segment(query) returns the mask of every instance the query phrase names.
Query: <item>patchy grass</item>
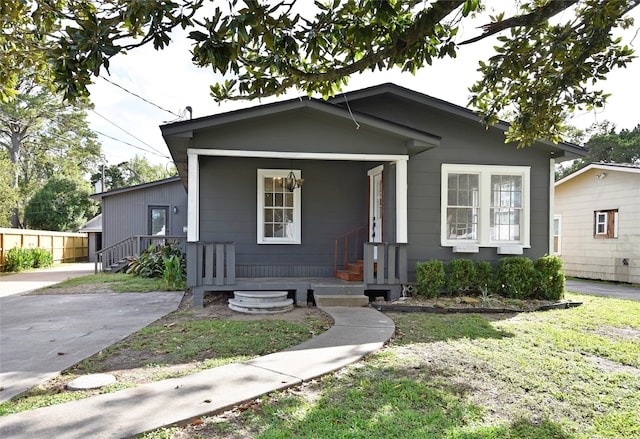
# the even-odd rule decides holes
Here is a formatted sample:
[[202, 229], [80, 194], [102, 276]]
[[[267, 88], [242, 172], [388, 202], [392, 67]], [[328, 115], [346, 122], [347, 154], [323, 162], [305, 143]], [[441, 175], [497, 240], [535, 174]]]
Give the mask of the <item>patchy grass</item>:
[[80, 288], [87, 286], [102, 287], [106, 290], [120, 293], [127, 292], [146, 292], [163, 290], [162, 285], [162, 279], [153, 279], [138, 277], [130, 274], [118, 273], [99, 273], [97, 274], [89, 275], [71, 278], [56, 284], [37, 290], [34, 294], [45, 294], [57, 290], [65, 290], [67, 293], [69, 289]]
[[317, 381], [271, 395], [223, 414], [202, 419], [202, 424], [159, 430], [142, 437], [151, 438], [319, 438], [429, 438], [544, 439], [639, 438], [640, 431], [640, 303], [610, 298], [568, 294], [571, 299], [583, 302], [582, 306], [572, 309], [512, 315], [481, 315], [389, 314], [397, 323], [398, 332], [386, 348], [361, 362]]
[[[318, 312], [294, 323], [279, 319], [245, 321], [202, 318], [194, 317], [192, 313], [182, 310], [170, 315], [64, 371], [58, 377], [19, 396], [0, 404], [0, 416], [83, 398], [101, 393], [107, 393], [154, 381], [175, 377], [274, 352], [296, 345], [327, 329], [330, 325], [326, 318], [319, 318]], [[82, 375], [94, 373], [110, 373], [117, 377], [117, 383], [99, 390], [81, 391], [66, 391], [65, 384]]]

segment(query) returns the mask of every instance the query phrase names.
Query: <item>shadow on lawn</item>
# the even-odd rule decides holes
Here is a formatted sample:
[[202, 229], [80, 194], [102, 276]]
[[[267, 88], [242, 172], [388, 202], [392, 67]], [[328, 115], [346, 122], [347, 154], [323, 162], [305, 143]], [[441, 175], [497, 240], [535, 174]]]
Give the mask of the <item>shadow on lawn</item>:
[[389, 317], [393, 319], [397, 328], [393, 344], [398, 345], [404, 345], [416, 343], [423, 343], [461, 339], [477, 339], [488, 338], [499, 339], [513, 337], [512, 333], [494, 327], [491, 322], [496, 320], [509, 318], [513, 316], [508, 314], [500, 315], [460, 314], [421, 314], [389, 313]]
[[322, 385], [321, 396], [312, 403], [312, 407], [301, 416], [300, 409], [304, 405], [299, 396], [280, 396], [277, 402], [262, 406], [252, 413], [246, 414], [239, 420], [243, 425], [251, 425], [262, 432], [261, 438], [281, 437], [364, 438], [403, 438], [508, 439], [571, 439], [571, 435], [565, 432], [558, 424], [545, 420], [538, 422], [526, 419], [505, 420], [504, 425], [483, 425], [484, 409], [468, 402], [466, 396], [467, 390], [457, 385], [440, 385], [436, 388], [430, 383], [403, 377], [386, 368], [373, 367], [358, 371], [349, 376], [330, 380]]

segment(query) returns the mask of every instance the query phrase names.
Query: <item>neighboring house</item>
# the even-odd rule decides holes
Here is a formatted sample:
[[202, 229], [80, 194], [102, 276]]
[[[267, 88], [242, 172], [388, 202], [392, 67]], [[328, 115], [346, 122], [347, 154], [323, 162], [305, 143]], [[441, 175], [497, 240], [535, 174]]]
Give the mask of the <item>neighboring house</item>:
[[87, 233], [88, 237], [88, 262], [96, 262], [96, 253], [102, 249], [102, 214], [99, 214], [83, 225], [77, 232]]
[[[102, 245], [103, 253], [118, 248], [117, 252], [118, 258], [132, 256], [141, 250], [136, 248], [132, 252], [130, 242], [136, 245], [141, 241], [136, 237], [147, 236], [171, 236], [182, 237], [186, 236], [185, 228], [187, 224], [187, 195], [179, 176], [171, 178], [95, 194], [90, 197], [102, 203]], [[109, 264], [105, 264], [103, 268], [107, 268]]]
[[555, 220], [556, 240], [555, 253], [561, 257], [567, 276], [640, 284], [640, 165], [632, 165], [593, 163], [569, 175], [555, 183]]
[[[161, 126], [161, 130], [188, 193], [188, 283], [193, 289], [195, 302], [201, 304], [203, 291], [287, 289], [299, 302], [306, 301], [309, 293], [341, 290], [327, 280], [335, 276], [356, 282], [344, 282], [343, 289], [383, 293], [388, 298], [399, 297], [402, 285], [415, 279], [415, 263], [435, 258], [445, 261], [457, 258], [494, 261], [507, 254], [537, 258], [549, 252], [552, 238], [551, 204], [555, 163], [586, 155], [582, 147], [565, 143], [538, 142], [528, 149], [504, 142], [504, 131], [509, 127], [502, 123], [486, 130], [477, 114], [469, 110], [389, 83], [340, 95], [328, 101], [301, 98]], [[364, 273], [357, 277], [359, 263]]]

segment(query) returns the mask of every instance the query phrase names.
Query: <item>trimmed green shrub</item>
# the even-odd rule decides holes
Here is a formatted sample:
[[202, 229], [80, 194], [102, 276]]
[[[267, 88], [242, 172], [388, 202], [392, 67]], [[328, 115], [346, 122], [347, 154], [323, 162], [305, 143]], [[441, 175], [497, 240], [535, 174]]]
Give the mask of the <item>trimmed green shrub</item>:
[[496, 280], [499, 286], [501, 294], [508, 298], [519, 299], [525, 299], [533, 297], [535, 288], [537, 284], [537, 272], [535, 271], [533, 262], [529, 258], [521, 257], [509, 257], [501, 259], [498, 263], [496, 271]]
[[444, 266], [445, 278], [445, 288], [448, 293], [453, 295], [457, 295], [471, 290], [474, 284], [475, 275], [475, 271], [472, 260], [466, 259], [456, 259], [447, 262]]
[[474, 275], [473, 289], [476, 291], [484, 294], [493, 292], [495, 288], [494, 270], [491, 264], [487, 261], [476, 261], [474, 264]]
[[538, 282], [536, 288], [536, 298], [547, 300], [558, 300], [564, 298], [565, 286], [565, 277], [563, 269], [562, 260], [556, 256], [547, 255], [538, 259], [534, 263], [534, 267], [538, 274]]
[[53, 256], [50, 252], [44, 249], [40, 248], [34, 248], [30, 250], [33, 257], [33, 265], [32, 263], [33, 268], [44, 268], [51, 267], [54, 261]]
[[26, 269], [33, 267], [33, 253], [28, 249], [23, 248], [19, 247], [14, 247], [8, 251], [5, 260], [5, 271], [10, 272], [17, 272]]
[[442, 287], [444, 286], [445, 278], [443, 263], [438, 260], [431, 260], [429, 261], [416, 263], [416, 286], [418, 294], [427, 298], [433, 298], [438, 296]]

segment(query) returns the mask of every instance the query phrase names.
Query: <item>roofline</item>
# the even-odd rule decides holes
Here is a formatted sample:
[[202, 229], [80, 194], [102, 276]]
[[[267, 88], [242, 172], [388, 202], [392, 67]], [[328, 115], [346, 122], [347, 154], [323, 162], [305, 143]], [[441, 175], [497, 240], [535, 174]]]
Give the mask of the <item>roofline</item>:
[[608, 163], [592, 163], [574, 172], [555, 182], [554, 187], [556, 187], [590, 170], [594, 169], [606, 171], [614, 171], [636, 173], [640, 173], [640, 168], [633, 165], [622, 164]]
[[144, 183], [137, 185], [121, 188], [99, 193], [90, 194], [90, 198], [100, 201], [105, 197], [119, 194], [132, 191], [148, 188], [164, 184], [175, 182], [181, 180], [180, 176], [176, 176], [165, 179], [158, 180], [151, 182]]
[[[340, 94], [348, 101], [352, 101], [378, 95], [382, 93], [387, 92], [424, 104], [425, 102], [432, 107], [461, 117], [481, 123], [482, 119], [475, 111], [447, 101], [392, 83], [384, 83], [357, 90], [346, 92]], [[587, 155], [587, 148], [570, 142], [560, 142], [556, 143], [542, 139], [538, 139], [535, 141], [552, 147], [556, 147], [583, 157]], [[506, 132], [510, 126], [508, 122], [501, 120], [492, 126]], [[337, 103], [342, 97], [333, 97], [328, 101]]]
[[266, 104], [203, 117], [186, 121], [182, 121], [160, 126], [163, 138], [192, 132], [199, 129], [210, 128], [220, 125], [251, 119], [257, 117], [276, 114], [297, 109], [308, 108], [348, 120], [352, 120], [356, 126], [363, 125], [381, 129], [407, 137], [416, 138], [431, 144], [437, 145], [441, 141], [441, 137], [430, 133], [380, 118], [347, 110], [343, 107], [321, 100], [310, 98], [297, 98], [284, 101]]

